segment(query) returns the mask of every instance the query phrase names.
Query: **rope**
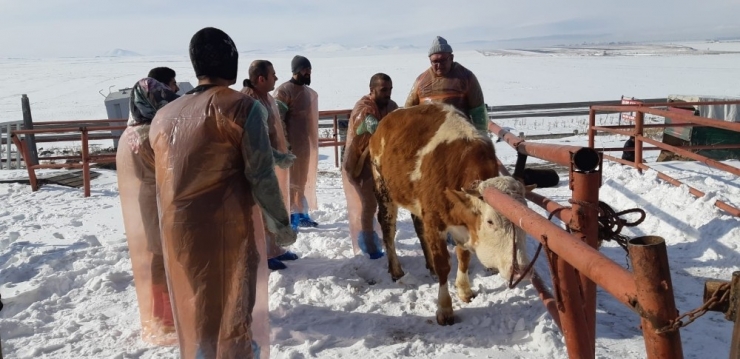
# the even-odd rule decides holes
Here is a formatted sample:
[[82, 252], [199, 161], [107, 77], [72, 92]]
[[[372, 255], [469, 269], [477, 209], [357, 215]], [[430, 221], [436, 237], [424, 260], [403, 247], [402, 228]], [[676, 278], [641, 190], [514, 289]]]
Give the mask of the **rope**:
[[542, 244], [540, 243], [537, 249], [535, 254], [529, 264], [516, 281], [513, 280], [515, 273], [518, 269], [517, 251], [516, 240], [516, 231], [517, 230], [513, 229], [512, 234], [512, 242], [513, 247], [512, 254], [512, 266], [514, 270], [512, 270], [508, 284], [508, 288], [512, 289], [515, 287], [523, 280], [527, 273], [531, 271], [540, 252], [542, 248]]

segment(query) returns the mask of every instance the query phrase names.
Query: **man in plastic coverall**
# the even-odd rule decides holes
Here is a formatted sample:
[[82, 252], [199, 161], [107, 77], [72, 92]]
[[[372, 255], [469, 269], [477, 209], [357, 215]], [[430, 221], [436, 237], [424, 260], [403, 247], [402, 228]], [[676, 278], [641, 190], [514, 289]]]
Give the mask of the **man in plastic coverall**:
[[369, 87], [370, 93], [362, 97], [355, 105], [349, 118], [346, 147], [342, 170], [343, 186], [347, 201], [350, 232], [355, 253], [364, 252], [372, 259], [380, 258], [384, 255], [382, 243], [378, 232], [374, 229], [378, 228], [376, 214], [378, 206], [374, 191], [374, 181], [370, 161], [367, 154], [370, 137], [375, 131], [380, 121], [389, 113], [398, 108], [397, 104], [391, 99], [392, 85], [391, 77], [383, 73], [377, 73], [371, 77]]
[[129, 103], [130, 114], [126, 129], [123, 133], [117, 150], [116, 163], [119, 192], [125, 229], [132, 266], [141, 322], [141, 336], [144, 341], [159, 345], [175, 345], [177, 338], [166, 277], [160, 231], [156, 193], [154, 154], [148, 137], [152, 120], [159, 109], [178, 98], [174, 70], [164, 67], [158, 67], [150, 71], [147, 77], [138, 81], [131, 90]]
[[485, 105], [482, 90], [476, 77], [471, 71], [454, 61], [454, 55], [451, 47], [444, 38], [436, 36], [428, 53], [431, 64], [430, 68], [417, 77], [405, 103], [405, 107], [410, 107], [422, 103], [436, 101], [452, 105], [465, 114], [479, 131], [487, 134], [488, 118], [487, 109]]
[[291, 222], [295, 231], [299, 227], [315, 227], [319, 224], [309, 217], [308, 211], [316, 209], [316, 175], [318, 164], [318, 94], [310, 88], [312, 67], [308, 59], [297, 55], [292, 59], [291, 66], [293, 75], [290, 80], [280, 85], [274, 92], [281, 118], [285, 125], [289, 148], [296, 157], [290, 172], [290, 200]]
[[221, 30], [208, 27], [195, 32], [190, 42], [189, 52], [194, 71], [199, 81], [197, 87], [160, 110], [153, 120], [150, 135], [155, 158], [157, 192], [164, 257], [173, 309], [182, 358], [269, 358], [269, 328], [267, 288], [268, 270], [266, 264], [264, 221], [278, 244], [284, 246], [294, 243], [296, 236], [290, 226], [288, 213], [281, 198], [267, 128], [267, 111], [259, 102], [228, 87], [237, 81], [238, 52], [231, 38]]
[[[270, 141], [273, 151], [273, 155], [276, 165], [275, 171], [280, 184], [280, 189], [285, 206], [289, 209], [290, 180], [289, 169], [296, 157], [289, 153], [284, 129], [275, 100], [268, 92], [274, 90], [277, 79], [273, 64], [266, 60], [255, 60], [250, 65], [248, 73], [250, 78], [244, 80], [241, 92], [259, 101], [268, 110], [268, 118], [267, 122]], [[274, 236], [267, 232], [268, 239], [267, 243], [268, 267], [272, 270], [279, 270], [288, 268], [282, 261], [299, 259], [296, 254], [277, 245]]]

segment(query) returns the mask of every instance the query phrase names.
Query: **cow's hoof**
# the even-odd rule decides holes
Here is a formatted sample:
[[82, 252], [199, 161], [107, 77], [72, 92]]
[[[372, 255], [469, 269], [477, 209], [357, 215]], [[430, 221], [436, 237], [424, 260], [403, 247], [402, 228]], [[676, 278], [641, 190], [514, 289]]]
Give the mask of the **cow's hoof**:
[[459, 293], [458, 298], [459, 296], [460, 300], [466, 303], [470, 303], [476, 296], [476, 294], [471, 291], [466, 291], [468, 292]]
[[394, 282], [395, 282], [402, 278], [405, 274], [402, 270], [400, 273], [400, 275], [391, 273], [392, 278]]
[[436, 317], [438, 324], [444, 326], [449, 325], [453, 325], [454, 323], [454, 318], [452, 309], [451, 308], [449, 309], [438, 309], [436, 315]]

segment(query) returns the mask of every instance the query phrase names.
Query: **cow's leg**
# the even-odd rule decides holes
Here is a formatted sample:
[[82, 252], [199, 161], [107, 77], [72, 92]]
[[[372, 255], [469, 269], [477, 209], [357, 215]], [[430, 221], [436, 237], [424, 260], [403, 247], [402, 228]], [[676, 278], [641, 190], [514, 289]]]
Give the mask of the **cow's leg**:
[[458, 260], [458, 270], [455, 284], [458, 292], [458, 297], [464, 302], [468, 303], [476, 296], [471, 289], [468, 272], [471, 254], [469, 251], [464, 249], [460, 246], [456, 246], [456, 252]]
[[432, 261], [432, 257], [429, 250], [425, 237], [422, 219], [412, 214], [411, 216], [415, 231], [420, 242], [422, 248], [426, 263], [426, 267], [430, 272], [431, 275], [435, 276], [434, 267]]
[[424, 217], [424, 231], [427, 235], [427, 243], [429, 252], [433, 260], [434, 269], [437, 276], [439, 284], [438, 301], [438, 308], [436, 314], [437, 321], [439, 325], [450, 325], [454, 324], [452, 301], [449, 292], [448, 276], [450, 271], [450, 257], [445, 240], [441, 233], [442, 226], [436, 224], [438, 222], [430, 218]]
[[387, 188], [383, 180], [376, 178], [376, 187], [375, 192], [378, 205], [378, 220], [382, 230], [384, 244], [385, 244], [388, 260], [388, 270], [393, 280], [396, 281], [405, 275], [399, 262], [395, 248], [395, 243], [396, 223], [398, 208], [396, 204], [391, 199]]

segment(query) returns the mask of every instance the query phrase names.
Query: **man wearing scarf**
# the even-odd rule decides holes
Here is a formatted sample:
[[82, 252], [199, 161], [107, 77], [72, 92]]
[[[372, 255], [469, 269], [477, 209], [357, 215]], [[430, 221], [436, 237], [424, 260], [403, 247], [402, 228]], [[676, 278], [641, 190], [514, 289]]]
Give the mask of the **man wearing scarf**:
[[[132, 88], [130, 98], [130, 114], [126, 129], [121, 136], [121, 144], [117, 150], [116, 163], [119, 192], [126, 235], [131, 259], [142, 329], [141, 336], [144, 341], [160, 345], [172, 345], [177, 342], [164, 265], [163, 251], [161, 241], [156, 196], [154, 154], [148, 138], [152, 119], [160, 108], [179, 97], [176, 93], [175, 71], [168, 68], [158, 68], [150, 71], [149, 77], [140, 80]], [[164, 85], [175, 81], [175, 87]], [[159, 80], [152, 77], [157, 76]]]

